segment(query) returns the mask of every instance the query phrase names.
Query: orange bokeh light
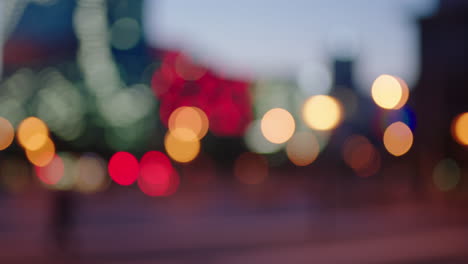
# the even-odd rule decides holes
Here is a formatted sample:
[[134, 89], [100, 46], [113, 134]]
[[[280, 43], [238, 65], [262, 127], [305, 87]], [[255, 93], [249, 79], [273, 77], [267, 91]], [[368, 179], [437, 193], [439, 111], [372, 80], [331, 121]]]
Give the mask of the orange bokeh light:
[[48, 137], [46, 142], [43, 146], [38, 149], [33, 151], [33, 150], [26, 149], [26, 156], [31, 163], [37, 166], [42, 167], [46, 166], [50, 162], [51, 162], [55, 155], [55, 145], [51, 139], [49, 138]]
[[[200, 151], [200, 141], [196, 139], [196, 137], [192, 130], [180, 128], [176, 130], [184, 130], [182, 131], [176, 131], [173, 133], [172, 131], [168, 131], [165, 137], [164, 143], [167, 154], [175, 161], [182, 163], [186, 163], [191, 161], [196, 158]], [[184, 134], [191, 135], [184, 138], [193, 138], [193, 140], [183, 140], [176, 136], [175, 134], [179, 135]]]
[[3, 150], [10, 146], [14, 138], [14, 129], [11, 123], [6, 119], [2, 117], [0, 117], [0, 150]]
[[295, 123], [294, 119], [290, 113], [286, 110], [281, 108], [275, 108], [268, 111], [263, 117], [261, 121], [261, 129], [262, 133], [267, 140], [271, 142], [276, 144], [280, 144], [285, 142], [290, 139], [293, 134], [295, 130]]
[[413, 143], [413, 134], [411, 130], [407, 125], [402, 122], [397, 122], [393, 123], [386, 129], [384, 133], [383, 140], [385, 147], [389, 153], [395, 156], [399, 156], [403, 155], [408, 152], [411, 147]]
[[454, 118], [452, 122], [451, 130], [453, 138], [460, 144], [466, 146], [468, 146], [468, 112], [466, 112], [461, 114]]
[[24, 148], [32, 151], [37, 150], [43, 146], [47, 142], [48, 136], [48, 129], [45, 123], [40, 119], [36, 117], [28, 117], [22, 121], [18, 127], [17, 133], [18, 141]]
[[409, 90], [407, 84], [401, 79], [397, 77], [385, 74], [378, 77], [373, 83], [371, 91], [372, 97], [375, 103], [380, 107], [386, 109], [398, 109], [404, 106], [407, 101], [409, 97]]
[[286, 147], [286, 151], [287, 155], [291, 162], [298, 166], [305, 166], [311, 164], [317, 157], [320, 151], [320, 147], [315, 135], [309, 132], [298, 132], [289, 140]]
[[[208, 130], [209, 126], [209, 122], [207, 117], [203, 110], [196, 107], [184, 106], [180, 107], [173, 111], [169, 118], [168, 125], [169, 129], [174, 136], [182, 140], [195, 140], [192, 138], [195, 134], [196, 139], [200, 140], [205, 136]], [[193, 133], [183, 133], [190, 129]]]

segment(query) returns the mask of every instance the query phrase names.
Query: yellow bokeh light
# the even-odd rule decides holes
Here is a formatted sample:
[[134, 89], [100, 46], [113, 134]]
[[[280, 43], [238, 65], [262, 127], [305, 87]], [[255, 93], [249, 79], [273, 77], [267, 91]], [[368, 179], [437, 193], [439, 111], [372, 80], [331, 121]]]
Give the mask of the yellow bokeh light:
[[187, 138], [194, 138], [196, 137], [191, 130], [187, 129], [179, 128], [185, 131], [175, 131], [174, 133], [170, 131], [166, 134], [164, 143], [167, 154], [175, 161], [182, 163], [186, 163], [191, 161], [196, 158], [200, 151], [200, 144], [199, 140], [193, 139], [195, 140], [182, 140], [178, 137], [173, 134], [186, 134], [192, 136], [187, 136]]
[[238, 180], [242, 183], [251, 185], [254, 184], [259, 184], [265, 181], [268, 175], [268, 163], [265, 157], [255, 153], [247, 152], [240, 155], [236, 160], [234, 166], [234, 174]]
[[276, 144], [280, 144], [285, 142], [289, 140], [293, 134], [295, 130], [295, 123], [294, 119], [290, 113], [286, 110], [281, 108], [275, 108], [268, 111], [263, 117], [261, 121], [261, 129], [262, 133], [267, 140], [271, 142]]
[[291, 162], [298, 166], [305, 166], [311, 164], [317, 157], [319, 153], [320, 149], [318, 142], [314, 134], [307, 132], [298, 132], [289, 140], [286, 147], [286, 151], [287, 155]]
[[398, 103], [393, 109], [399, 109], [405, 105], [409, 98], [409, 89], [405, 81], [402, 79], [398, 77], [395, 77], [398, 81], [400, 85], [401, 91], [402, 89], [402, 95], [399, 102]]
[[[182, 140], [193, 140], [193, 138], [187, 138], [194, 135], [199, 140], [205, 136], [207, 132], [209, 127], [209, 123], [208, 119], [206, 115], [200, 108], [194, 107], [182, 106], [173, 111], [169, 118], [168, 125], [169, 129], [173, 134], [175, 136]], [[194, 133], [179, 133], [187, 130], [190, 130]]]
[[411, 130], [407, 125], [402, 122], [396, 122], [387, 127], [384, 133], [383, 140], [385, 147], [389, 153], [395, 156], [400, 156], [408, 152], [411, 147], [413, 143], [413, 134]]
[[55, 155], [55, 146], [53, 142], [49, 137], [46, 142], [43, 146], [36, 150], [32, 150], [26, 149], [26, 155], [29, 161], [33, 164], [40, 167], [43, 167], [47, 165], [51, 162]]
[[329, 130], [335, 128], [339, 123], [342, 119], [342, 107], [340, 103], [334, 98], [330, 96], [323, 95], [311, 96], [304, 104], [302, 111], [304, 121], [307, 125], [313, 129], [320, 130]]
[[384, 74], [379, 76], [373, 83], [371, 91], [372, 97], [375, 103], [379, 106], [385, 109], [399, 109], [405, 104], [408, 99], [409, 95], [409, 90], [405, 82], [400, 78], [389, 75]]
[[466, 112], [459, 115], [453, 120], [451, 130], [453, 138], [460, 144], [466, 146], [468, 146], [468, 112]]
[[11, 123], [6, 119], [2, 117], [0, 117], [0, 150], [3, 150], [10, 146], [14, 138], [14, 129]]
[[37, 150], [43, 146], [47, 142], [48, 136], [48, 129], [46, 125], [43, 121], [36, 117], [28, 117], [21, 122], [18, 127], [17, 133], [18, 141], [24, 148], [32, 151]]

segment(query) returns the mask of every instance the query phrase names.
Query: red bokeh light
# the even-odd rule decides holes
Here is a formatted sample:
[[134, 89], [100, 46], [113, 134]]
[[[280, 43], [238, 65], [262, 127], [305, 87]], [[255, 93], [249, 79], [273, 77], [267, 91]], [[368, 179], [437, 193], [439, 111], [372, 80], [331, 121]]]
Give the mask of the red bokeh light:
[[[251, 102], [249, 90], [249, 83], [241, 81], [224, 78], [200, 65], [192, 65], [190, 57], [186, 55], [176, 52], [166, 51], [163, 55], [163, 61], [160, 68], [154, 73], [152, 81], [152, 88], [157, 97], [161, 100], [160, 109], [160, 118], [163, 124], [167, 125], [168, 118], [174, 110], [182, 106], [194, 106], [199, 108], [205, 112], [210, 122], [210, 129], [216, 136], [242, 136], [246, 128], [252, 119]], [[179, 72], [176, 71], [178, 66]], [[183, 72], [180, 71], [182, 66]]]
[[137, 180], [139, 172], [139, 167], [138, 160], [131, 154], [127, 152], [116, 152], [112, 157], [109, 162], [108, 167], [108, 171], [110, 176], [117, 184], [126, 186], [133, 184]]
[[178, 174], [172, 166], [168, 157], [163, 153], [156, 151], [148, 151], [142, 158], [140, 162], [140, 174], [138, 178], [138, 184], [143, 193], [150, 196], [168, 196], [174, 193], [177, 189], [180, 182]]
[[35, 166], [35, 170], [36, 174], [41, 181], [46, 184], [50, 185], [54, 185], [56, 184], [63, 178], [64, 174], [64, 164], [61, 158], [57, 155], [55, 155], [51, 162], [45, 166], [43, 167]]

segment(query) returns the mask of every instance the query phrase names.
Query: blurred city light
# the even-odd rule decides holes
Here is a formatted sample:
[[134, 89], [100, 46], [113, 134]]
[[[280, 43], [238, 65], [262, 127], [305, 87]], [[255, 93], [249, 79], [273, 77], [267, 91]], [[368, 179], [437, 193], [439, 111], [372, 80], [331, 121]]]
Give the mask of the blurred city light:
[[248, 149], [253, 152], [263, 154], [268, 154], [275, 153], [281, 150], [284, 146], [284, 144], [279, 144], [273, 143], [265, 138], [262, 132], [261, 125], [261, 120], [254, 120], [248, 127], [244, 137], [244, 140]]
[[372, 89], [371, 91], [374, 102], [379, 106], [385, 109], [399, 109], [405, 104], [408, 99], [409, 95], [409, 90], [405, 82], [399, 78], [389, 75], [384, 74], [379, 76], [372, 85]]
[[140, 174], [138, 180], [138, 185], [142, 191], [144, 193], [150, 196], [168, 196], [174, 193], [177, 189], [180, 181], [178, 174], [172, 166], [168, 157], [164, 154], [158, 151], [149, 151], [143, 155], [140, 161]]
[[120, 50], [127, 50], [133, 48], [137, 44], [141, 37], [141, 32], [140, 27], [138, 23], [134, 18], [125, 17], [117, 20], [110, 28], [110, 41], [113, 47]]
[[2, 117], [0, 117], [0, 150], [3, 150], [9, 147], [13, 141], [14, 137], [14, 129], [11, 123], [6, 119]]
[[45, 122], [50, 129], [52, 133], [67, 141], [71, 141], [78, 138], [83, 132], [85, 125], [83, 124], [86, 111], [86, 104], [85, 100], [76, 86], [65, 78], [57, 69], [45, 69], [40, 74], [40, 79], [43, 87], [40, 90], [34, 100], [38, 117]]
[[330, 130], [336, 127], [343, 118], [342, 107], [340, 103], [334, 98], [330, 96], [322, 95], [316, 95], [318, 96], [313, 96], [306, 100], [303, 106], [302, 111], [302, 115], [305, 122], [310, 128], [318, 130]]
[[[173, 135], [181, 140], [189, 141], [192, 140], [201, 140], [205, 136], [208, 131], [209, 126], [209, 122], [207, 117], [205, 113], [200, 109], [196, 107], [191, 107], [183, 106], [185, 107], [180, 107], [173, 111], [169, 118], [168, 125], [169, 129]], [[193, 131], [190, 133], [182, 133], [188, 130]], [[194, 136], [196, 138], [190, 138]]]
[[0, 215], [0, 246], [0, 262], [76, 263], [97, 258], [99, 262], [134, 263], [372, 263], [468, 263], [467, 245], [468, 159], [468, 51], [468, 0], [318, 1], [115, 0], [0, 0]]
[[43, 167], [50, 163], [55, 156], [55, 145], [53, 141], [49, 138], [47, 138], [46, 142], [43, 146], [36, 150], [32, 150], [26, 149], [26, 156], [29, 161], [36, 166], [41, 167]]
[[362, 177], [367, 177], [373, 175], [379, 171], [380, 167], [380, 154], [371, 142], [365, 137], [361, 135], [353, 135], [347, 138], [343, 146], [343, 150], [342, 152], [343, 158], [346, 164], [355, 171], [356, 174]]
[[61, 157], [57, 155], [55, 155], [51, 162], [49, 162], [46, 166], [42, 167], [35, 166], [35, 172], [37, 176], [41, 181], [43, 183], [47, 186], [49, 187], [53, 187], [55, 185], [60, 182], [64, 175], [65, 170], [65, 166], [63, 161]]
[[[167, 154], [175, 161], [182, 163], [186, 163], [191, 161], [196, 158], [200, 151], [200, 142], [197, 138], [197, 136], [192, 130], [184, 128], [178, 128], [174, 131], [169, 131], [167, 132], [164, 140], [164, 144]], [[179, 138], [180, 134], [183, 139]]]
[[398, 77], [395, 77], [398, 81], [399, 82], [402, 94], [400, 99], [398, 103], [394, 108], [395, 109], [399, 109], [403, 107], [407, 102], [409, 98], [410, 92], [407, 83], [402, 79]]
[[64, 170], [63, 175], [59, 181], [55, 184], [47, 187], [52, 189], [66, 191], [72, 190], [75, 186], [80, 173], [77, 169], [77, 157], [75, 154], [68, 152], [62, 152], [58, 154], [61, 159], [64, 166]]
[[265, 138], [271, 142], [276, 144], [280, 144], [285, 142], [289, 140], [293, 134], [295, 130], [295, 123], [294, 119], [290, 113], [286, 110], [281, 108], [275, 108], [268, 111], [263, 117], [261, 121], [261, 130]]
[[85, 153], [80, 156], [76, 163], [76, 167], [78, 175], [77, 177], [75, 186], [78, 191], [85, 193], [93, 193], [104, 190], [108, 186], [109, 180], [107, 173], [107, 168], [106, 163], [101, 157], [94, 153]]
[[383, 138], [383, 142], [387, 151], [391, 154], [395, 156], [399, 156], [403, 155], [409, 151], [413, 143], [413, 134], [411, 130], [407, 125], [399, 121], [394, 123], [387, 127], [384, 133]]
[[139, 165], [138, 160], [130, 153], [121, 151], [114, 154], [111, 158], [108, 164], [108, 170], [109, 174], [113, 181], [120, 185], [124, 185], [125, 186], [133, 184], [137, 180], [139, 173]]
[[49, 132], [47, 126], [43, 121], [36, 117], [28, 117], [22, 121], [19, 125], [17, 129], [17, 138], [19, 142], [24, 148], [32, 151], [37, 150], [43, 146], [47, 141]]
[[451, 129], [452, 135], [455, 140], [460, 144], [464, 146], [468, 146], [468, 112], [467, 112], [460, 114], [453, 119]]
[[442, 160], [438, 162], [434, 169], [433, 174], [433, 180], [435, 185], [439, 190], [443, 191], [447, 191], [451, 190], [455, 188], [459, 182], [461, 177], [460, 168], [456, 161], [452, 159], [447, 158]]
[[291, 162], [298, 166], [305, 166], [310, 164], [315, 161], [320, 151], [320, 147], [315, 135], [311, 132], [298, 132], [293, 135], [291, 139], [287, 143], [286, 148], [286, 152], [288, 157]]
[[234, 169], [234, 174], [241, 183], [250, 185], [255, 184], [259, 184], [264, 182], [268, 176], [268, 163], [265, 157], [258, 154], [249, 152], [245, 152], [238, 157], [235, 162]]

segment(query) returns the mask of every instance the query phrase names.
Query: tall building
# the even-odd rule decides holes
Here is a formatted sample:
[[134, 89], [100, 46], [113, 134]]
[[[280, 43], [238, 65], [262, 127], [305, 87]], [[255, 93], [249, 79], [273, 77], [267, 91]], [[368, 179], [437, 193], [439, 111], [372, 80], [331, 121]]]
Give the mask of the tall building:
[[[440, 0], [438, 11], [433, 16], [420, 19], [421, 49], [421, 72], [419, 82], [411, 97], [411, 103], [415, 108], [417, 116], [417, 125], [415, 133], [415, 144], [419, 169], [418, 184], [421, 190], [435, 190], [432, 177], [434, 168], [439, 161], [444, 158], [454, 159], [462, 168], [468, 161], [467, 149], [457, 144], [453, 139], [450, 132], [452, 120], [457, 114], [468, 111], [468, 54], [467, 50], [468, 44], [468, 2], [463, 0]], [[463, 179], [457, 187], [464, 190]]]

